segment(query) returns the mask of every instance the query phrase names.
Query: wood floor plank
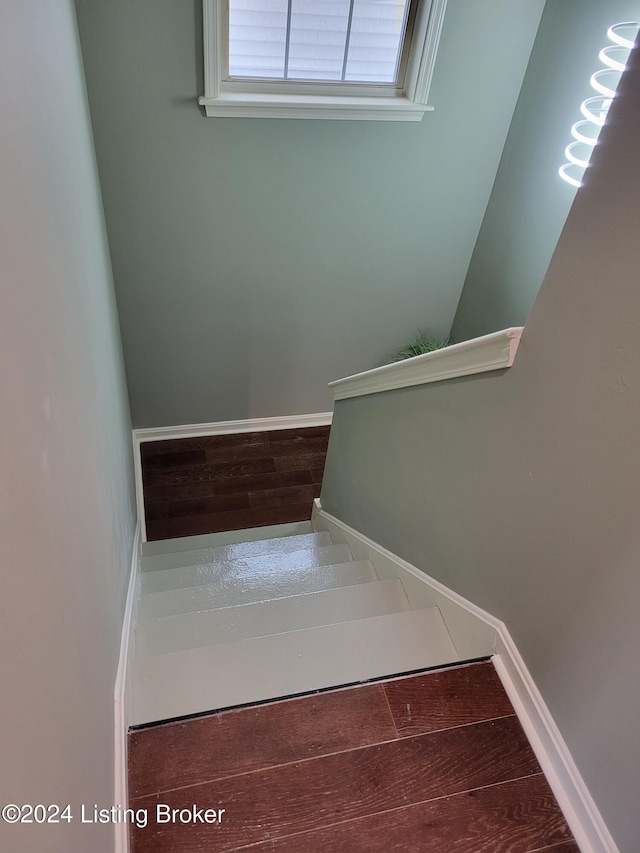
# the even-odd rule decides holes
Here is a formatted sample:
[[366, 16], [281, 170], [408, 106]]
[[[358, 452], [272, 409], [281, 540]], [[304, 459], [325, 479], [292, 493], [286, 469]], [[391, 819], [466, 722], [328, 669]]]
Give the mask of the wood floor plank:
[[149, 541], [233, 530], [299, 521], [307, 521], [311, 516], [311, 504], [290, 504], [284, 507], [272, 507], [224, 512], [147, 521], [147, 537]]
[[543, 847], [533, 848], [526, 853], [581, 853], [579, 846], [574, 840], [569, 840], [561, 843]]
[[540, 768], [516, 718], [512, 717], [399, 740], [247, 774], [176, 791], [166, 792], [144, 800], [153, 813], [153, 802], [163, 802], [174, 808], [188, 808], [194, 805], [210, 808], [226, 808], [225, 822], [215, 826], [191, 825], [186, 835], [179, 825], [150, 823], [145, 829], [133, 829], [133, 853], [195, 853], [232, 850], [239, 846], [321, 828], [326, 825], [375, 814], [383, 811], [539, 773]]
[[143, 459], [153, 456], [182, 451], [186, 448], [190, 450], [204, 450], [214, 447], [234, 447], [244, 444], [269, 443], [269, 439], [266, 431], [258, 432], [233, 433], [208, 436], [201, 436], [189, 438], [169, 439], [157, 441], [142, 442], [140, 446], [141, 455]]
[[256, 443], [225, 447], [209, 447], [205, 450], [207, 463], [214, 465], [224, 463], [230, 461], [242, 461], [267, 457], [271, 458], [274, 454], [271, 444]]
[[143, 468], [151, 469], [164, 468], [184, 467], [206, 463], [207, 460], [205, 451], [200, 449], [195, 449], [189, 448], [187, 444], [184, 449], [178, 450], [174, 452], [166, 452], [161, 454], [143, 455], [142, 460]]
[[176, 468], [153, 470], [143, 470], [143, 478], [145, 485], [151, 486], [204, 481], [223, 481], [228, 478], [235, 478], [240, 476], [276, 472], [273, 458], [264, 458], [235, 462], [215, 464], [208, 464], [184, 468]]
[[458, 853], [527, 853], [540, 845], [549, 845], [560, 841], [565, 843], [549, 851], [577, 850], [566, 846], [570, 831], [544, 776], [540, 774], [526, 778], [390, 811], [305, 833], [259, 844], [249, 848], [256, 853], [299, 853], [306, 850], [315, 853], [444, 853], [449, 850]]
[[308, 470], [287, 472], [271, 472], [263, 474], [244, 475], [224, 480], [211, 480], [194, 483], [190, 482], [145, 488], [145, 496], [150, 500], [184, 500], [218, 496], [287, 487], [309, 485], [314, 482]]
[[513, 714], [514, 710], [491, 662], [484, 662], [386, 682], [384, 688], [400, 736], [421, 734], [451, 727]]
[[291, 455], [297, 453], [310, 453], [319, 452], [326, 453], [329, 437], [329, 435], [313, 437], [299, 435], [295, 437], [284, 437], [280, 439], [270, 441], [270, 450], [273, 456]]
[[328, 439], [323, 437], [309, 438], [298, 436], [298, 437], [269, 442], [267, 453], [264, 444], [247, 444], [231, 447], [211, 447], [206, 449], [206, 462], [213, 464], [234, 460], [241, 460], [255, 458], [259, 458], [263, 456], [297, 456], [310, 453], [319, 453], [326, 454]]
[[289, 471], [311, 469], [320, 467], [324, 465], [326, 454], [320, 450], [316, 452], [308, 452], [287, 456], [275, 457], [274, 461], [276, 470], [284, 472]]
[[[201, 437], [202, 445], [205, 449], [216, 447], [233, 447], [241, 445], [250, 444], [263, 443], [267, 444], [269, 440], [267, 431], [255, 431], [251, 432], [220, 434]], [[195, 439], [189, 439], [190, 442]]]
[[310, 475], [313, 482], [321, 484], [323, 479], [324, 469], [324, 464], [320, 466], [315, 466], [310, 469]]
[[329, 437], [331, 425], [321, 425], [323, 426], [294, 428], [279, 430], [267, 431], [266, 434], [269, 440], [276, 442], [289, 438], [300, 436], [304, 438], [325, 437]]
[[146, 518], [150, 520], [189, 516], [196, 516], [211, 513], [250, 509], [251, 505], [248, 493], [242, 492], [194, 499], [162, 501], [145, 500], [145, 510]]
[[254, 508], [265, 507], [278, 507], [287, 505], [293, 503], [311, 503], [315, 497], [318, 497], [320, 493], [320, 484], [312, 484], [300, 486], [290, 486], [268, 489], [253, 490], [248, 492], [248, 498], [250, 506]]
[[396, 732], [381, 684], [350, 688], [217, 714], [194, 720], [174, 723], [133, 732], [129, 737], [130, 795], [134, 798], [182, 787], [220, 779], [239, 773], [260, 769], [394, 739]]

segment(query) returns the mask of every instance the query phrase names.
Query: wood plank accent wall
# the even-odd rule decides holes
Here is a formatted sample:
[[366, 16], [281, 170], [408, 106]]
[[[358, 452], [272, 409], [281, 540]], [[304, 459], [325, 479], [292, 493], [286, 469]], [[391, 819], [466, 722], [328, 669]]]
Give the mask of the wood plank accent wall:
[[330, 430], [329, 426], [312, 427], [146, 442], [141, 443], [141, 454], [146, 525], [148, 541], [298, 521], [310, 519], [313, 499], [319, 496]]

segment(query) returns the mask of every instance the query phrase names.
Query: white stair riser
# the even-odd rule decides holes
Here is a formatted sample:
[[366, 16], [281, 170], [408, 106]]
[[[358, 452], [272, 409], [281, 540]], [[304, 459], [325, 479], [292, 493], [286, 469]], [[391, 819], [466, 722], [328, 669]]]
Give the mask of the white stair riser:
[[325, 688], [453, 662], [459, 660], [439, 611], [436, 607], [298, 631], [138, 659], [135, 666], [134, 724], [138, 724]]
[[140, 597], [138, 615], [141, 620], [187, 612], [214, 609], [298, 595], [311, 592], [353, 585], [378, 580], [370, 562], [365, 560], [308, 569], [285, 575], [255, 575], [242, 579], [242, 583], [234, 582], [232, 578], [224, 585], [216, 583], [146, 594]]
[[263, 577], [267, 576], [281, 585], [290, 584], [301, 573], [317, 567], [351, 561], [351, 553], [347, 545], [328, 545], [312, 549], [234, 559], [218, 560], [211, 565], [194, 566], [151, 572], [142, 576], [142, 590], [143, 594], [215, 583], [222, 588], [234, 585], [240, 588], [255, 586]]
[[323, 532], [235, 543], [209, 548], [184, 551], [142, 558], [142, 569], [144, 574], [175, 568], [210, 564], [219, 561], [226, 561], [276, 553], [281, 554], [333, 544], [329, 533]]
[[409, 604], [401, 582], [397, 580], [387, 580], [262, 602], [208, 611], [181, 614], [149, 620], [140, 624], [136, 634], [136, 651], [138, 655], [160, 654], [215, 644], [315, 627], [409, 610]]
[[153, 541], [141, 544], [141, 553], [144, 557], [183, 551], [203, 549], [243, 542], [312, 533], [313, 529], [310, 521], [304, 521], [229, 531]]

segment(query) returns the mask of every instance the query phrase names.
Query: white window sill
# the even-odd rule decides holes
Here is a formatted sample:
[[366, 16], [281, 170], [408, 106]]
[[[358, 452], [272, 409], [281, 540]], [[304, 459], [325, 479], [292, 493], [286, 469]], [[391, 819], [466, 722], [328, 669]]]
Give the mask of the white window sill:
[[[420, 0], [407, 65], [403, 89], [389, 96], [379, 90], [390, 88], [367, 86], [356, 95], [346, 91], [325, 93], [322, 86], [287, 81], [285, 93], [279, 83], [270, 85], [265, 81], [256, 81], [256, 85], [230, 80], [228, 75], [227, 48], [227, 33], [224, 21], [224, 0], [203, 0], [204, 50], [204, 95], [197, 100], [209, 117], [236, 117], [355, 120], [420, 121], [425, 113], [434, 109], [427, 104], [446, 7], [447, 0]], [[280, 91], [269, 91], [275, 85]], [[345, 88], [354, 89], [350, 83]]]
[[414, 103], [405, 97], [345, 97], [259, 94], [241, 93], [220, 93], [217, 97], [199, 97], [199, 104], [204, 107], [208, 117], [237, 117], [315, 119], [405, 121], [420, 121], [425, 112], [434, 110], [432, 106]]
[[338, 400], [459, 377], [512, 367], [524, 327], [515, 327], [450, 346], [436, 351], [370, 370], [329, 383], [334, 395], [334, 400]]

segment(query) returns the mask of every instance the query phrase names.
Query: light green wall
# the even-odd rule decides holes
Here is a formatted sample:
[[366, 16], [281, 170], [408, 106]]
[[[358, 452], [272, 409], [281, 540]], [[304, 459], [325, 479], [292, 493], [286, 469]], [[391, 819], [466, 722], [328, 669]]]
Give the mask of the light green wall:
[[606, 31], [616, 21], [635, 20], [640, 13], [640, 1], [633, 0], [548, 0], [542, 18], [489, 203], [475, 248], [452, 329], [453, 339], [460, 341], [516, 325], [524, 325], [539, 289], [576, 192], [570, 185], [560, 179], [558, 169], [564, 162], [564, 149], [570, 140], [570, 126], [580, 118], [579, 107], [583, 99], [595, 94], [588, 83], [591, 75], [599, 66], [598, 53], [607, 42]]
[[640, 851], [638, 800], [640, 669], [638, 662], [640, 597], [640, 445], [640, 295], [638, 264], [640, 213], [640, 49], [634, 68], [622, 82], [620, 98], [613, 105], [584, 188], [578, 194], [525, 331], [514, 366], [505, 371], [341, 401], [336, 406], [321, 499], [325, 509], [505, 621], [622, 853]]
[[76, 0], [120, 315], [134, 424], [140, 427], [329, 410], [328, 380], [374, 366], [423, 325], [440, 335], [449, 331], [544, 4], [542, 0], [450, 0], [432, 93], [436, 111], [418, 124], [204, 118], [195, 100], [202, 91], [201, 0]]
[[114, 827], [81, 824], [79, 804], [111, 806], [114, 788], [114, 689], [135, 522], [130, 419], [113, 285], [72, 0], [11, 0], [0, 4], [0, 416], [0, 563], [3, 572], [0, 602], [0, 757], [0, 803], [72, 805], [75, 821], [56, 825], [0, 824], [0, 850], [15, 853], [113, 853]]

